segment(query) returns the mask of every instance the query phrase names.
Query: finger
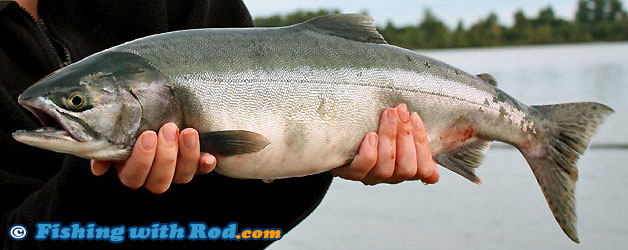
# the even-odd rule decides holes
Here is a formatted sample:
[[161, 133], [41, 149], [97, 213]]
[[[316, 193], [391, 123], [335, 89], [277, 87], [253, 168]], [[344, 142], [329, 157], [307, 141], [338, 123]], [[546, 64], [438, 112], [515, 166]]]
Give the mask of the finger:
[[393, 108], [388, 108], [382, 115], [380, 122], [378, 133], [379, 134], [378, 151], [377, 163], [364, 179], [362, 183], [369, 185], [373, 185], [388, 179], [393, 175], [395, 163], [396, 153], [397, 120], [398, 120], [397, 110]]
[[433, 174], [434, 170], [438, 171], [430, 150], [426, 133], [425, 128], [418, 114], [415, 112], [410, 115], [411, 122], [414, 128], [413, 137], [416, 149], [417, 163], [417, 172], [414, 179], [419, 179], [424, 180], [429, 177]]
[[439, 174], [438, 168], [436, 168], [430, 176], [426, 178], [422, 179], [422, 182], [426, 184], [434, 184], [438, 182], [439, 180], [440, 175]]
[[188, 128], [181, 131], [178, 140], [179, 145], [177, 162], [174, 175], [173, 182], [176, 183], [187, 183], [191, 181], [196, 173], [199, 167], [200, 153], [200, 148], [199, 137], [196, 129]]
[[157, 194], [163, 193], [169, 188], [173, 178], [177, 161], [178, 147], [178, 127], [173, 123], [168, 123], [161, 127], [158, 136], [158, 141], [154, 161], [145, 184], [145, 187], [150, 191]]
[[435, 162], [433, 165], [433, 171], [431, 176], [427, 178], [426, 182], [430, 183], [431, 184], [437, 183], [439, 181], [440, 177], [438, 165]]
[[132, 154], [118, 171], [118, 175], [121, 181], [124, 185], [133, 189], [137, 189], [144, 185], [154, 159], [157, 142], [157, 136], [155, 132], [151, 131], [145, 131], [140, 136], [134, 146]]
[[275, 180], [273, 179], [263, 179], [262, 181], [267, 184], [269, 184], [273, 182]]
[[350, 180], [356, 180], [361, 181], [371, 170], [375, 165], [377, 161], [377, 155], [378, 135], [373, 132], [369, 132], [364, 138], [362, 142], [358, 153], [350, 164], [346, 165], [330, 170], [330, 173], [335, 176]]
[[200, 165], [198, 169], [198, 173], [202, 174], [206, 174], [214, 170], [216, 166], [217, 162], [215, 157], [212, 155], [208, 153], [202, 153], [199, 162]]
[[396, 149], [397, 153], [396, 158], [396, 165], [392, 177], [385, 181], [388, 183], [399, 183], [415, 176], [417, 171], [417, 159], [415, 146], [413, 136], [413, 127], [410, 121], [410, 117], [406, 104], [401, 104], [397, 107], [398, 117], [398, 121], [396, 143]]
[[92, 160], [90, 161], [91, 169], [92, 173], [96, 176], [100, 176], [104, 174], [109, 168], [110, 164], [104, 161]]

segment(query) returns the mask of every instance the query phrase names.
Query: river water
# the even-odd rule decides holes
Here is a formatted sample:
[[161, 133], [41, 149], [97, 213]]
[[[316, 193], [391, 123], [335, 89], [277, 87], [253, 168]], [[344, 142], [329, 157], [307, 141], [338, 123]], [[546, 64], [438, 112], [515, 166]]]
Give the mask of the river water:
[[497, 79], [499, 88], [529, 105], [584, 101], [596, 101], [610, 106], [616, 111], [599, 130], [593, 141], [593, 145], [581, 158], [579, 165], [580, 175], [576, 190], [578, 229], [581, 244], [572, 243], [563, 233], [555, 221], [527, 164], [518, 151], [502, 143], [487, 152], [487, 157], [477, 173], [484, 183], [478, 186], [441, 167], [441, 181], [435, 185], [425, 186], [418, 182], [407, 182], [396, 185], [380, 185], [367, 187], [359, 183], [336, 178], [319, 208], [284, 238], [271, 245], [270, 249], [531, 249], [628, 249], [628, 148], [628, 134], [625, 129], [628, 122], [628, 43], [595, 43], [589, 44], [467, 49], [433, 50], [419, 52], [459, 67], [470, 73], [490, 73]]

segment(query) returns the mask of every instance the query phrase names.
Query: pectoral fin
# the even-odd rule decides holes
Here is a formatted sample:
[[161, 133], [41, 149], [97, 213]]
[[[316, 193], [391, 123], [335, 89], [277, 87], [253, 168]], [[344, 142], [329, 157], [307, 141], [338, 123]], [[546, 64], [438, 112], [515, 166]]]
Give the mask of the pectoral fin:
[[254, 153], [258, 152], [271, 143], [267, 138], [260, 134], [253, 132], [242, 130], [228, 130], [226, 131], [217, 131], [202, 133], [199, 136], [201, 147], [201, 151], [226, 156]]

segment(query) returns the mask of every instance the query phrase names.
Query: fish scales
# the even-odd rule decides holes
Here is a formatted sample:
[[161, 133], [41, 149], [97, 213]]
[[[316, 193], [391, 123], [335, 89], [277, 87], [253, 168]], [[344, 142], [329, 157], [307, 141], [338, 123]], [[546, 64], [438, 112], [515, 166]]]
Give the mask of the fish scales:
[[[252, 131], [265, 135], [272, 142], [266, 150], [272, 155], [266, 165], [256, 167], [273, 169], [267, 172], [255, 169], [260, 155], [236, 156], [241, 167], [252, 171], [244, 174], [241, 169], [229, 174], [239, 177], [273, 178], [304, 175], [327, 170], [338, 166], [354, 155], [365, 133], [376, 130], [382, 109], [405, 102], [411, 111], [418, 112], [424, 120], [432, 152], [436, 154], [448, 148], [437, 139], [460, 117], [465, 117], [478, 133], [488, 137], [514, 141], [520, 138], [504, 138], [512, 135], [523, 136], [522, 129], [499, 120], [499, 107], [506, 107], [515, 124], [521, 124], [517, 113], [523, 113], [508, 102], [493, 102], [493, 97], [497, 95], [495, 89], [474, 76], [436, 60], [411, 51], [388, 45], [358, 42], [315, 32], [299, 27], [288, 28], [201, 30], [182, 31], [154, 36], [139, 43], [128, 43], [116, 48], [112, 51], [130, 52], [145, 58], [166, 76], [174, 90], [187, 98], [179, 98], [185, 114], [183, 125], [206, 131], [237, 129]], [[277, 158], [271, 151], [287, 149], [289, 153]], [[504, 132], [500, 136], [492, 131]], [[483, 103], [490, 99], [489, 106]], [[289, 165], [300, 165], [300, 169]]]

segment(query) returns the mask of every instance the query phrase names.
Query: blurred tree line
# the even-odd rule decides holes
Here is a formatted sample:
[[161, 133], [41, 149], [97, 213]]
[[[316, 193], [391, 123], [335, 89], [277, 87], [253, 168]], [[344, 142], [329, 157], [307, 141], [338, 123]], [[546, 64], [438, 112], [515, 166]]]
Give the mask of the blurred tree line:
[[[514, 14], [514, 23], [510, 28], [500, 24], [496, 14], [492, 13], [467, 28], [462, 21], [458, 22], [455, 28], [451, 29], [428, 9], [424, 10], [422, 19], [417, 25], [401, 26], [396, 26], [390, 21], [378, 29], [389, 43], [409, 49], [433, 48], [473, 47], [515, 45], [588, 42], [597, 41], [628, 41], [628, 13], [624, 10], [620, 0], [579, 0], [575, 20], [571, 21], [556, 17], [551, 6], [541, 9], [536, 17], [527, 17], [521, 9]], [[317, 16], [341, 13], [336, 9], [328, 10], [323, 9], [316, 11], [307, 11], [301, 10], [285, 15], [275, 15], [267, 17], [255, 17], [255, 24], [260, 27], [267, 27], [286, 26], [301, 22]]]

